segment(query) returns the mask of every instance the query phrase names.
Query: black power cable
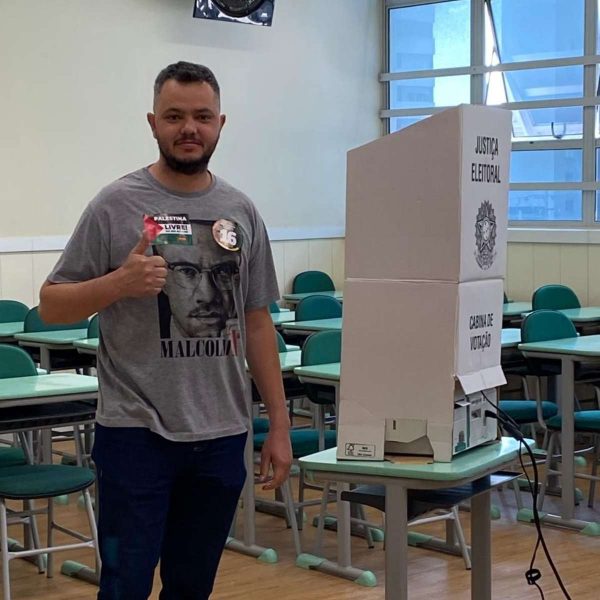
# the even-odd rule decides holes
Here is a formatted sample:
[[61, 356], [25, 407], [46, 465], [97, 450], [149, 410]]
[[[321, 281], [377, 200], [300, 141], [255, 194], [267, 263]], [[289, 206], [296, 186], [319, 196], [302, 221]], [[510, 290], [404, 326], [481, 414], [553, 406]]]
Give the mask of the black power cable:
[[[526, 443], [523, 435], [513, 418], [490, 401], [483, 391], [481, 393], [484, 398], [497, 412], [485, 411], [485, 416], [497, 419], [504, 429], [519, 442], [519, 460], [528, 483], [529, 489], [532, 496], [534, 522], [537, 533], [537, 537], [529, 568], [524, 575], [529, 585], [534, 585], [540, 593], [542, 600], [544, 599], [543, 591], [538, 582], [542, 576], [541, 571], [534, 567], [538, 549], [541, 545], [558, 584], [566, 599], [572, 600], [551, 557], [550, 553], [543, 535], [537, 504], [539, 489], [539, 475], [536, 461], [530, 446]], [[532, 483], [523, 463], [522, 452], [523, 445], [531, 461], [535, 478]]]

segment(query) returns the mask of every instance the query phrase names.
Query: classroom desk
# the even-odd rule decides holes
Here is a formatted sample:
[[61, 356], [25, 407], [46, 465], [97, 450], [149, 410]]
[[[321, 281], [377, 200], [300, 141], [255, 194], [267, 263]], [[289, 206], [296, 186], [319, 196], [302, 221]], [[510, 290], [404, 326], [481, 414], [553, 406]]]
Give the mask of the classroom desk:
[[511, 302], [503, 304], [503, 315], [504, 319], [513, 317], [517, 318], [521, 317], [524, 313], [530, 312], [532, 308], [531, 302]]
[[0, 343], [13, 342], [15, 335], [23, 332], [24, 324], [21, 320], [21, 322], [12, 322], [0, 323]]
[[73, 341], [72, 345], [82, 354], [88, 354], [96, 356], [99, 344], [99, 338], [85, 338]]
[[338, 318], [333, 318], [301, 321], [296, 321], [284, 324], [283, 329], [285, 331], [289, 331], [298, 334], [304, 334], [309, 335], [317, 331], [342, 330], [343, 317], [336, 317]]
[[336, 290], [332, 291], [328, 291], [312, 292], [304, 293], [284, 294], [282, 297], [286, 302], [295, 307], [301, 300], [309, 296], [318, 295], [322, 295], [331, 296], [337, 299], [341, 302], [343, 302], [343, 292], [340, 290]]
[[284, 324], [289, 322], [293, 322], [295, 319], [295, 311], [286, 310], [284, 313], [283, 311], [276, 313], [270, 313], [275, 327], [280, 328]]
[[97, 398], [98, 383], [96, 377], [81, 375], [65, 372], [40, 375], [0, 379], [0, 409], [7, 407], [45, 404], [57, 402], [84, 400], [93, 400]]
[[518, 328], [503, 328], [501, 334], [501, 348], [506, 349], [517, 348], [519, 343], [521, 342], [521, 330]]
[[[408, 549], [407, 489], [427, 489], [434, 490], [467, 484], [483, 478], [514, 462], [518, 457], [519, 443], [509, 437], [502, 440], [461, 453], [450, 463], [416, 464], [393, 463], [388, 461], [337, 461], [335, 447], [300, 459], [300, 466], [305, 472], [307, 479], [317, 482], [338, 482], [338, 500], [337, 504], [338, 520], [338, 552], [337, 563], [309, 555], [301, 555], [300, 564], [310, 564], [310, 568], [354, 580], [373, 582], [373, 575], [351, 566], [349, 520], [349, 504], [340, 500], [341, 492], [351, 484], [363, 484], [382, 485], [386, 486], [385, 553], [385, 600], [408, 600], [408, 579], [407, 575]], [[486, 489], [471, 499], [471, 530], [477, 534], [472, 535], [471, 546], [472, 550], [471, 595], [472, 600], [492, 600], [491, 563], [490, 490]]]
[[35, 347], [40, 349], [40, 367], [49, 371], [51, 370], [50, 357], [51, 350], [64, 350], [72, 347], [73, 342], [77, 340], [86, 338], [87, 334], [87, 329], [72, 329], [70, 330], [62, 330], [38, 332], [21, 333], [14, 336], [21, 346]]
[[554, 524], [596, 535], [600, 535], [600, 523], [590, 523], [574, 519], [575, 492], [574, 475], [574, 362], [600, 362], [600, 335], [590, 335], [563, 339], [519, 344], [518, 348], [524, 356], [528, 357], [561, 360], [561, 367], [559, 401], [559, 410], [562, 417], [562, 429], [561, 433], [562, 455], [567, 458], [561, 461], [561, 506], [560, 515], [544, 514], [541, 518], [544, 523]]
[[600, 322], [600, 307], [594, 306], [586, 307], [567, 309], [562, 309], [558, 311], [562, 313], [566, 316], [576, 325], [583, 325]]

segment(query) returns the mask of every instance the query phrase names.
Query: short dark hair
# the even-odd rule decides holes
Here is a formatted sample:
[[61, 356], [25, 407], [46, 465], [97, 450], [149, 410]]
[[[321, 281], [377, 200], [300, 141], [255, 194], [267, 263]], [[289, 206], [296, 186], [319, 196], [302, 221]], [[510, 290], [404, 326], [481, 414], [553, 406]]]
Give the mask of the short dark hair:
[[214, 73], [207, 67], [203, 65], [182, 61], [166, 66], [156, 77], [154, 88], [154, 99], [155, 101], [166, 81], [173, 79], [178, 82], [182, 83], [205, 82], [212, 88], [218, 98], [220, 98], [220, 88]]

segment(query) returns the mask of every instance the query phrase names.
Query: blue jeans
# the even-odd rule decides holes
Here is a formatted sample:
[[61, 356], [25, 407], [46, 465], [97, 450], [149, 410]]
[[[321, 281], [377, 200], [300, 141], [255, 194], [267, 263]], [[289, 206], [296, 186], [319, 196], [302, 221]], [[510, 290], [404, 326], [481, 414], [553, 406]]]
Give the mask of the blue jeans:
[[159, 560], [162, 585], [160, 600], [205, 600], [209, 598], [220, 559], [245, 479], [244, 450], [247, 433], [199, 442], [175, 442], [167, 440], [145, 428], [110, 428], [97, 425], [92, 456], [96, 465], [99, 490], [98, 526], [102, 569], [98, 600], [147, 600], [152, 590], [154, 571]]

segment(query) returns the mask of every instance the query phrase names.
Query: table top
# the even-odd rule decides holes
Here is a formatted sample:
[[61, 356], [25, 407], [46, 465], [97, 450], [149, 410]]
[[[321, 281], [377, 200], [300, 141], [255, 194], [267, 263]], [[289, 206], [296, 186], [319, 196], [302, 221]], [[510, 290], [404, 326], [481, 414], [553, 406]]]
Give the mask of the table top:
[[539, 352], [551, 354], [560, 354], [582, 356], [591, 356], [600, 357], [600, 335], [591, 335], [587, 336], [580, 336], [555, 340], [550, 340], [539, 342], [522, 343], [518, 345], [518, 349], [523, 352]]
[[14, 336], [17, 340], [25, 342], [32, 342], [41, 344], [58, 345], [69, 345], [77, 340], [86, 338], [87, 334], [87, 329], [72, 329], [70, 330], [62, 330], [35, 332], [21, 333]]
[[531, 302], [511, 302], [503, 304], [503, 317], [519, 317], [524, 313], [531, 312], [532, 308]]
[[301, 363], [301, 354], [302, 354], [300, 350], [294, 350], [286, 352], [279, 353], [279, 359], [282, 372], [289, 372], [293, 371], [295, 367], [298, 367]]
[[32, 398], [98, 392], [98, 381], [96, 377], [64, 372], [32, 376], [0, 379], [0, 401], [4, 400]]
[[295, 320], [295, 312], [289, 310], [285, 312], [271, 313], [271, 315], [274, 325], [280, 325], [284, 323], [290, 322]]
[[284, 324], [284, 330], [314, 331], [337, 330], [342, 330], [342, 317], [337, 318], [321, 319], [316, 320], [296, 321], [289, 323]]
[[308, 471], [335, 472], [360, 475], [443, 481], [455, 481], [474, 476], [485, 471], [504, 464], [517, 458], [519, 449], [519, 441], [504, 436], [501, 440], [466, 451], [456, 456], [451, 462], [445, 463], [439, 462], [427, 464], [393, 463], [389, 461], [353, 461], [345, 460], [341, 461], [336, 459], [336, 448], [325, 450], [299, 459], [301, 468]]
[[503, 328], [501, 335], [501, 348], [516, 348], [521, 340], [521, 330], [518, 328]]
[[325, 291], [302, 293], [295, 293], [285, 294], [282, 296], [284, 300], [294, 302], [298, 302], [303, 299], [309, 296], [317, 295], [321, 295], [332, 296], [336, 298], [341, 301], [343, 300], [343, 292], [340, 290], [334, 290], [332, 291]]
[[0, 337], [11, 337], [15, 335], [23, 332], [24, 323], [22, 322], [12, 322], [0, 323]]
[[80, 339], [73, 341], [73, 346], [83, 349], [97, 351], [99, 344], [99, 338], [83, 338], [85, 339]]
[[575, 323], [582, 322], [580, 323], [600, 321], [600, 307], [594, 306], [589, 307], [585, 307], [569, 309], [563, 309], [559, 311], [568, 317], [572, 321]]
[[334, 363], [330, 363], [315, 365], [295, 367], [294, 374], [300, 377], [304, 376], [309, 377], [313, 377], [321, 379], [326, 379], [334, 381], [339, 381], [340, 377], [340, 371], [341, 363], [338, 362]]

